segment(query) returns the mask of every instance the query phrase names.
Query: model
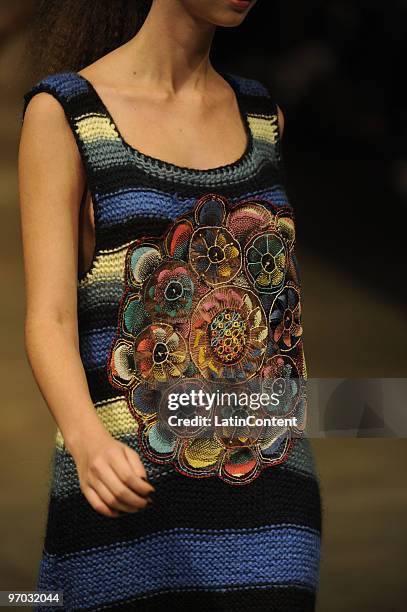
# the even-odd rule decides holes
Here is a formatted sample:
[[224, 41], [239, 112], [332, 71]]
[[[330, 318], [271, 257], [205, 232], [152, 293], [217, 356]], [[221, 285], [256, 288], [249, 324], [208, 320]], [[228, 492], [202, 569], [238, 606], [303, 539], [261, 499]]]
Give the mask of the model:
[[[85, 62], [93, 39], [99, 49], [102, 33], [128, 31], [120, 21], [130, 4], [122, 0], [92, 11], [84, 0], [82, 30], [71, 33], [77, 41], [70, 68], [47, 73], [25, 94], [19, 157], [20, 198], [27, 298], [25, 333], [27, 354], [38, 384], [57, 425], [45, 538], [37, 585], [38, 591], [63, 591], [65, 610], [184, 610], [304, 612], [314, 610], [319, 576], [321, 528], [320, 492], [309, 441], [303, 435], [306, 399], [300, 393], [306, 372], [302, 333], [300, 275], [296, 256], [294, 211], [286, 196], [281, 144], [284, 116], [268, 86], [257, 80], [215, 71], [209, 56], [216, 27], [239, 26], [256, 3], [248, 0], [154, 0], [140, 28], [93, 62]], [[68, 6], [82, 4], [66, 2], [54, 24], [53, 37], [70, 29]], [[290, 389], [292, 403], [281, 412], [274, 408]]]

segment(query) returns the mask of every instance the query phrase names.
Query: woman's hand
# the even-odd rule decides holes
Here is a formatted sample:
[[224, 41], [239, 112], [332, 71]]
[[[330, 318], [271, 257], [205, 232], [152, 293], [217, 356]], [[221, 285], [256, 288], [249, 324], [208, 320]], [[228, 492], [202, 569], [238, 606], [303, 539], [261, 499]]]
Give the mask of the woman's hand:
[[72, 454], [77, 467], [81, 490], [93, 508], [98, 512], [109, 517], [116, 517], [125, 512], [135, 512], [144, 508], [151, 503], [150, 495], [155, 489], [147, 480], [146, 472], [137, 452], [125, 444], [113, 438], [106, 430], [101, 436], [99, 432], [74, 450]]

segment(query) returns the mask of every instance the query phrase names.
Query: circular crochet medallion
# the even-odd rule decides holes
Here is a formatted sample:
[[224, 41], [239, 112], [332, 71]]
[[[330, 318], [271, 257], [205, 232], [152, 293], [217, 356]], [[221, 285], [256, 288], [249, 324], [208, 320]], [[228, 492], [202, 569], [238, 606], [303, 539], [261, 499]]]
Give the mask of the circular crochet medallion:
[[206, 379], [215, 380], [241, 382], [255, 375], [260, 368], [267, 344], [268, 329], [266, 317], [260, 302], [253, 292], [243, 288], [231, 286], [223, 286], [211, 291], [202, 298], [195, 309], [192, 316], [189, 346], [192, 359], [199, 370]]
[[[293, 220], [289, 209], [263, 201], [248, 201], [233, 205], [220, 195], [208, 194], [198, 200], [190, 211], [174, 220], [161, 238], [138, 240], [128, 246], [125, 267], [125, 286], [118, 319], [118, 332], [112, 345], [109, 361], [109, 381], [126, 393], [127, 404], [138, 425], [138, 443], [145, 456], [156, 462], [171, 463], [183, 474], [196, 477], [217, 475], [226, 482], [242, 484], [254, 479], [263, 468], [284, 461], [291, 445], [292, 431], [298, 432], [302, 430], [306, 404], [301, 401], [299, 380], [306, 373], [303, 355], [300, 296], [294, 251], [295, 234]], [[241, 402], [241, 395], [258, 397], [261, 391], [280, 398], [279, 412], [271, 401], [260, 409]], [[272, 418], [291, 416], [300, 416], [298, 427], [275, 423]], [[221, 398], [211, 405], [210, 397], [220, 398], [225, 390], [232, 397], [237, 393], [235, 402], [223, 404]], [[198, 393], [203, 403], [197, 405], [191, 400]], [[263, 426], [262, 418], [271, 422]]]

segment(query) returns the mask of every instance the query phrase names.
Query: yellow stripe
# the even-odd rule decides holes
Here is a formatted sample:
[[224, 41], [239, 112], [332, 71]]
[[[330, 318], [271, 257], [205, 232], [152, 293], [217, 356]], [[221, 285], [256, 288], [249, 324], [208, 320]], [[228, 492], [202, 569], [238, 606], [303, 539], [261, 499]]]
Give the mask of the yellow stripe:
[[113, 125], [108, 117], [91, 114], [92, 115], [82, 115], [77, 122], [77, 131], [80, 137], [86, 144], [100, 139], [121, 141]]
[[254, 138], [267, 141], [274, 144], [277, 140], [278, 128], [278, 119], [277, 115], [272, 115], [267, 118], [253, 115], [248, 115], [248, 120], [250, 128], [253, 134]]
[[84, 287], [96, 281], [111, 280], [124, 280], [124, 270], [126, 254], [130, 242], [116, 250], [109, 252], [104, 251], [97, 255], [88, 273], [78, 283], [78, 287]]
[[[80, 137], [87, 143], [100, 139], [114, 140], [121, 141], [113, 125], [108, 117], [91, 114], [92, 115], [82, 115], [77, 122], [77, 130]], [[278, 119], [277, 115], [263, 116], [247, 114], [247, 116], [250, 127], [255, 137], [274, 143], [277, 139]]]
[[[116, 400], [106, 402], [102, 405], [98, 405], [97, 409], [97, 413], [103, 424], [110, 433], [116, 437], [137, 432], [138, 425], [135, 419], [131, 414], [128, 408], [127, 403], [125, 398], [121, 398]], [[58, 427], [55, 437], [55, 444], [61, 451], [64, 444], [64, 440], [61, 432]]]

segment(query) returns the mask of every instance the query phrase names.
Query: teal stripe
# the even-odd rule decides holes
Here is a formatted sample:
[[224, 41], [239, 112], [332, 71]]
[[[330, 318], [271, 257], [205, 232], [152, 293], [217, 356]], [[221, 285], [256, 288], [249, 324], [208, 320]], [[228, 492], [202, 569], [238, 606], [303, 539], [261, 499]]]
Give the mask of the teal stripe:
[[105, 281], [107, 280], [96, 280], [90, 284], [86, 284], [78, 288], [78, 308], [81, 314], [85, 313], [89, 309], [106, 305], [110, 305], [117, 306], [123, 294], [124, 286], [123, 281], [119, 280]]
[[[53, 471], [52, 494], [57, 497], [67, 496], [76, 493], [80, 490], [76, 467], [73, 459], [66, 449], [62, 450], [58, 447], [55, 447], [50, 467], [51, 473]], [[311, 445], [309, 440], [305, 438], [297, 441], [292, 450], [287, 460], [281, 465], [277, 467], [271, 467], [265, 469], [287, 469], [295, 471], [310, 477], [315, 477], [315, 468]], [[133, 435], [121, 435], [116, 438], [140, 454], [140, 457], [146, 469], [148, 477], [154, 483], [167, 474], [174, 473], [175, 469], [169, 464], [155, 464], [145, 459], [138, 446], [137, 438]]]

